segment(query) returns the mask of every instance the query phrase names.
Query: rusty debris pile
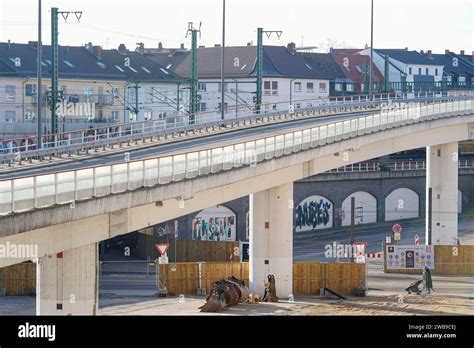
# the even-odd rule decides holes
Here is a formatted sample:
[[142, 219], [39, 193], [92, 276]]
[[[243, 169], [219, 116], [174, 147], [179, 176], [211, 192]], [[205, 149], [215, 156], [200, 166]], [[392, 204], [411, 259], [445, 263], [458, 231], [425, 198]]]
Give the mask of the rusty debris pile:
[[213, 282], [213, 289], [206, 298], [206, 303], [198, 309], [202, 312], [220, 312], [223, 308], [243, 302], [249, 302], [250, 298], [250, 292], [244, 281], [233, 276], [230, 276], [227, 280], [223, 279]]

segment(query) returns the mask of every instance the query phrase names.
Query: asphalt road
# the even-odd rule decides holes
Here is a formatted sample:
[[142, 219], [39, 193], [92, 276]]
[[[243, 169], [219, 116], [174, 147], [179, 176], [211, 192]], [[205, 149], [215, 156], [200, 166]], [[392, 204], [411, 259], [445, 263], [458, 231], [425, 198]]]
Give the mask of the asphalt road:
[[[264, 125], [217, 134], [194, 139], [184, 140], [167, 144], [158, 144], [155, 146], [134, 150], [131, 148], [126, 151], [130, 153], [130, 161], [159, 156], [164, 156], [170, 153], [183, 150], [192, 151], [195, 147], [214, 144], [216, 145], [224, 141], [238, 141], [248, 137], [257, 135], [268, 136], [272, 133], [299, 127], [326, 123], [330, 121], [337, 121], [353, 117], [355, 115], [368, 115], [376, 113], [376, 111], [370, 112], [357, 112], [338, 115], [324, 116], [290, 121], [276, 124]], [[33, 167], [16, 171], [0, 173], [0, 180], [6, 180], [19, 177], [51, 173], [52, 172], [73, 170], [93, 166], [120, 163], [124, 162], [124, 153], [112, 153], [105, 156], [61, 163], [62, 162], [52, 163], [42, 167]]]

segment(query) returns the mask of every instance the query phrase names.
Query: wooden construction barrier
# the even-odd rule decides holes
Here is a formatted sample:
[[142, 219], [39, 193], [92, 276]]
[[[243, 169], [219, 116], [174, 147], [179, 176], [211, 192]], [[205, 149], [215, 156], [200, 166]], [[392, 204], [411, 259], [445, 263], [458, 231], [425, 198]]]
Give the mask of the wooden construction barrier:
[[[434, 257], [435, 261], [434, 268], [432, 271], [433, 274], [449, 274], [470, 275], [474, 274], [474, 245], [461, 245], [457, 246], [441, 245], [434, 245]], [[386, 257], [384, 254], [384, 272], [387, 273], [414, 274], [422, 274], [424, 270], [418, 269], [392, 269], [388, 270], [386, 267]]]
[[[352, 295], [356, 293], [358, 288], [364, 286], [365, 282], [365, 264], [345, 263], [293, 263], [293, 295], [319, 295], [322, 288], [327, 287], [339, 293], [347, 295]], [[196, 294], [199, 284], [199, 263], [176, 263], [176, 271], [172, 271], [173, 264], [160, 265], [160, 278], [162, 282], [166, 281], [166, 286], [170, 294]], [[241, 263], [237, 262], [208, 263], [203, 262], [201, 265], [201, 287], [209, 291], [212, 287], [212, 282], [221, 279], [226, 278], [233, 275], [238, 278], [244, 279], [247, 285], [249, 284], [249, 265], [247, 262]]]
[[[239, 255], [234, 255], [234, 248], [239, 247], [239, 241], [234, 241], [218, 242], [212, 241], [190, 240], [176, 240], [176, 250], [177, 254], [175, 260], [175, 240], [168, 240], [169, 246], [167, 254], [170, 261], [183, 262], [227, 262], [231, 261], [231, 256], [233, 262], [240, 262]], [[161, 238], [155, 239], [152, 235], [143, 233], [138, 233], [136, 256], [145, 259], [148, 257], [154, 259], [160, 256], [155, 246], [156, 243], [167, 243], [166, 239]]]
[[[204, 262], [200, 263], [192, 262], [179, 262], [159, 265], [160, 269], [160, 281], [165, 285], [169, 293], [174, 295], [185, 294], [196, 294], [200, 285], [209, 292], [214, 281], [232, 276], [245, 280], [245, 284], [249, 285], [249, 262]], [[293, 263], [293, 295], [319, 295], [322, 288], [326, 287], [344, 295], [355, 294], [357, 288], [363, 286], [365, 281], [365, 265], [352, 263]], [[36, 265], [32, 263], [24, 263], [0, 269], [3, 275], [3, 286], [6, 290], [6, 295], [35, 294], [36, 276]], [[201, 264], [201, 280], [199, 276], [199, 264]]]
[[0, 279], [2, 280], [0, 283], [0, 288], [5, 288], [5, 295], [31, 295], [35, 294], [36, 284], [36, 265], [33, 263], [22, 263], [13, 265], [0, 269]]

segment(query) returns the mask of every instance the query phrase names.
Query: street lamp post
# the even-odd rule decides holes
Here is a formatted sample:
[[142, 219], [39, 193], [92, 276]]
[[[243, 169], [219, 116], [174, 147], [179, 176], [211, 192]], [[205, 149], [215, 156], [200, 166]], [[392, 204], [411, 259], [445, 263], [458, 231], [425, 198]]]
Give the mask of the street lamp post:
[[371, 0], [371, 35], [370, 54], [370, 58], [369, 77], [369, 94], [371, 97], [373, 90], [372, 76], [373, 72], [372, 70], [373, 58], [373, 0]]
[[224, 63], [225, 43], [225, 0], [223, 0], [223, 12], [222, 33], [222, 37], [221, 58], [221, 119], [224, 120], [225, 116], [224, 102], [225, 96], [225, 92], [224, 88], [225, 84]]
[[37, 149], [40, 149], [42, 147], [41, 130], [41, 103], [42, 87], [41, 89], [42, 83], [42, 68], [41, 64], [42, 58], [42, 13], [41, 15], [42, 7], [42, 0], [38, 0], [38, 32], [37, 55]]

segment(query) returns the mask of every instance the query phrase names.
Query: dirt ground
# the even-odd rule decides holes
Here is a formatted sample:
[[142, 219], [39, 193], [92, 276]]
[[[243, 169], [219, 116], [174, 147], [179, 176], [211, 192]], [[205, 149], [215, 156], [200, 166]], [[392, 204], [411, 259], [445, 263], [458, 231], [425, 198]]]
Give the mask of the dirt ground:
[[424, 296], [412, 295], [404, 295], [401, 299], [396, 295], [392, 295], [382, 296], [378, 295], [359, 298], [353, 298], [325, 304], [323, 301], [313, 306], [303, 308], [298, 314], [303, 315], [387, 315], [391, 316], [396, 315], [474, 315], [474, 298], [447, 297], [443, 296], [429, 295]]

